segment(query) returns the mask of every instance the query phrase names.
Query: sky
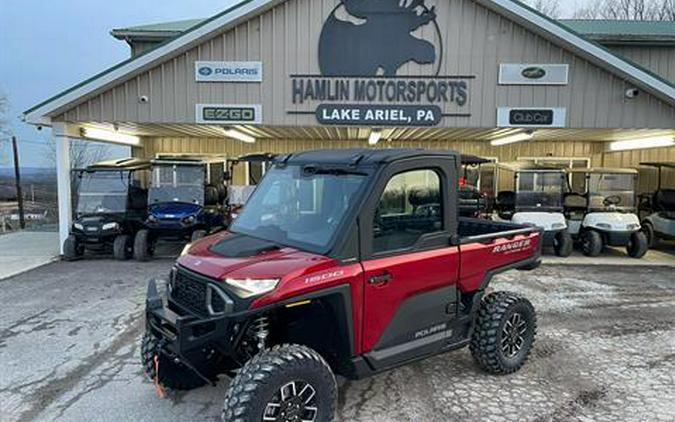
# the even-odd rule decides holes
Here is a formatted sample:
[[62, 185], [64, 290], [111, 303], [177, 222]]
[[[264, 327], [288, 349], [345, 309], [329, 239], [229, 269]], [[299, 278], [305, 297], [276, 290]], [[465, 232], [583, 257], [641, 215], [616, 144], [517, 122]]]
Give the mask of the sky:
[[[9, 97], [10, 105], [11, 130], [19, 138], [19, 150], [22, 166], [33, 167], [49, 166], [51, 162], [48, 156], [50, 149], [45, 146], [51, 135], [49, 129], [38, 130], [21, 122], [18, 117], [23, 111], [44, 100], [129, 57], [129, 48], [124, 42], [114, 39], [109, 33], [111, 29], [167, 21], [209, 17], [234, 4], [236, 0], [119, 0], [112, 1], [96, 0], [0, 0], [0, 91]], [[10, 142], [0, 140], [0, 167], [11, 165]], [[560, 0], [564, 15], [569, 16], [583, 0]], [[119, 155], [127, 153], [124, 149], [117, 148], [110, 153]]]

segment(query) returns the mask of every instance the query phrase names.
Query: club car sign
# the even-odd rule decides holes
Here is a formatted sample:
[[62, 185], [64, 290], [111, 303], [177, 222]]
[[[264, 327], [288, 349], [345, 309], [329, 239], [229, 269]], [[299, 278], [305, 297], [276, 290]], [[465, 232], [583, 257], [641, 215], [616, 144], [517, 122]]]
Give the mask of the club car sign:
[[[440, 74], [443, 51], [442, 33], [436, 21], [436, 7], [426, 5], [424, 0], [385, 1], [342, 0], [324, 22], [318, 45], [318, 59], [320, 74], [309, 75], [295, 74], [290, 76], [292, 108], [288, 114], [314, 114], [319, 123], [329, 125], [404, 126], [437, 126], [443, 117], [452, 116], [461, 117], [470, 116], [465, 111], [469, 102], [470, 82], [474, 76], [445, 76]], [[411, 62], [429, 74], [417, 76], [399, 76], [398, 71]], [[429, 39], [418, 38], [413, 32], [424, 27]]]
[[210, 61], [195, 61], [195, 77], [197, 82], [262, 82], [262, 62], [232, 62]]

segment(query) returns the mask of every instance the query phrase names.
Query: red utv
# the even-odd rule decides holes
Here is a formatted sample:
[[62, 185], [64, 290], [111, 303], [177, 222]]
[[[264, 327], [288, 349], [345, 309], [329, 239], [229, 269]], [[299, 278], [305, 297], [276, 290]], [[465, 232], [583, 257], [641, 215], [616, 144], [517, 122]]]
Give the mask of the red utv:
[[357, 379], [453, 349], [468, 346], [479, 365], [492, 374], [509, 374], [523, 366], [533, 346], [536, 328], [535, 310], [527, 299], [507, 292], [485, 292], [494, 274], [513, 269], [532, 269], [540, 263], [541, 229], [458, 217], [457, 191], [460, 156], [452, 151], [394, 150], [338, 150], [306, 152], [278, 157], [228, 232], [222, 232], [192, 244], [179, 259], [170, 276], [166, 293], [152, 281], [147, 289], [147, 329], [141, 349], [146, 373], [160, 389], [188, 389], [216, 382], [220, 373], [234, 376], [226, 395], [223, 413], [224, 421], [332, 421], [336, 404], [337, 388], [334, 374]]

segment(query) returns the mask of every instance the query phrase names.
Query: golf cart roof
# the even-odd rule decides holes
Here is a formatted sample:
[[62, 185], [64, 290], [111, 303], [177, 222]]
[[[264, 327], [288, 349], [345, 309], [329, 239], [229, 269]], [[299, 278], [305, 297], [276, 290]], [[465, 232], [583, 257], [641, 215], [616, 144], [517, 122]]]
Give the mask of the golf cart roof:
[[459, 158], [459, 154], [450, 150], [442, 150], [444, 151], [421, 149], [369, 149], [363, 148], [358, 149], [316, 150], [289, 154], [278, 157], [276, 161], [283, 164], [308, 164], [343, 165], [355, 167], [365, 165], [381, 165], [404, 159], [419, 158], [431, 158], [435, 157], [444, 158]]
[[146, 159], [134, 158], [124, 158], [122, 159], [118, 159], [103, 161], [90, 165], [84, 169], [75, 169], [75, 171], [87, 171], [91, 172], [96, 171], [132, 171], [150, 169], [150, 161]]
[[538, 164], [528, 161], [516, 161], [512, 162], [507, 162], [497, 164], [501, 168], [515, 172], [527, 171], [534, 172], [552, 172], [565, 173], [565, 169], [558, 167], [553, 166], [549, 166]]
[[248, 154], [240, 156], [232, 161], [239, 162], [269, 162], [273, 161], [278, 156], [272, 153], [251, 153], [253, 154]]
[[171, 165], [202, 165], [211, 163], [224, 162], [225, 160], [225, 155], [209, 155], [187, 154], [157, 154], [155, 159], [152, 160], [151, 163], [160, 165], [164, 164]]
[[675, 169], [675, 162], [643, 162], [639, 165], [644, 166], [658, 168], [668, 168]]
[[467, 165], [478, 165], [482, 164], [491, 163], [494, 162], [491, 160], [476, 156], [472, 155], [461, 154], [461, 163]]
[[636, 169], [620, 168], [575, 168], [573, 169], [567, 169], [567, 173], [580, 174], [630, 174], [637, 175], [638, 171]]

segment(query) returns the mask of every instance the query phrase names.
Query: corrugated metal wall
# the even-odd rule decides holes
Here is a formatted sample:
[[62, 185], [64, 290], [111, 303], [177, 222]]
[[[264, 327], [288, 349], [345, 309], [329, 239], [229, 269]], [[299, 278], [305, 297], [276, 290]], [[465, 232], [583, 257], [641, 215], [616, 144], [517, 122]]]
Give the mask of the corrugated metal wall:
[[[604, 166], [611, 167], [638, 167], [640, 162], [675, 162], [675, 147], [661, 148], [617, 152], [613, 152], [604, 154]], [[657, 184], [657, 170], [650, 168], [640, 167], [640, 192], [648, 192], [654, 190]], [[664, 178], [663, 181], [665, 187], [675, 188], [675, 170], [670, 170], [663, 173]]]
[[[249, 21], [210, 40], [68, 111], [56, 119], [70, 121], [165, 123], [195, 123], [195, 103], [263, 104], [264, 124], [284, 126], [308, 126], [317, 124], [314, 115], [289, 115], [288, 111], [314, 111], [317, 102], [293, 105], [290, 74], [318, 74], [318, 42], [323, 22], [340, 1], [336, 0], [290, 0]], [[626, 86], [624, 81], [554, 45], [527, 29], [469, 0], [427, 0], [427, 6], [435, 5], [443, 44], [437, 38], [433, 25], [427, 25], [418, 30], [418, 35], [435, 41], [437, 52], [443, 51], [440, 75], [475, 75], [476, 79], [470, 81], [470, 99], [465, 107], [447, 106], [446, 111], [471, 112], [471, 117], [445, 117], [440, 125], [448, 127], [490, 128], [496, 126], [496, 108], [502, 106], [560, 106], [568, 108], [568, 126], [574, 128], [672, 128], [675, 124], [675, 108], [647, 94], [628, 101], [624, 96]], [[499, 63], [570, 63], [570, 85], [561, 87], [549, 86], [497, 86]], [[212, 83], [195, 83], [194, 64], [196, 60], [262, 60], [264, 65], [264, 82], [260, 84]], [[399, 70], [400, 76], [432, 75], [433, 65], [418, 65], [411, 62]], [[138, 99], [142, 95], [147, 95], [151, 101], [142, 104]]]
[[639, 45], [641, 46], [611, 46], [610, 50], [631, 60], [675, 83], [675, 47], [671, 46], [653, 46], [651, 47]]

